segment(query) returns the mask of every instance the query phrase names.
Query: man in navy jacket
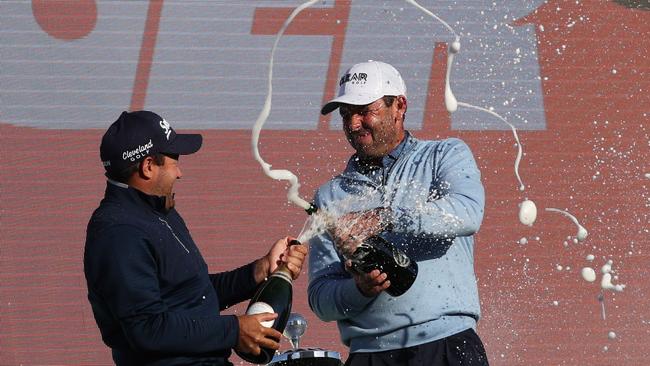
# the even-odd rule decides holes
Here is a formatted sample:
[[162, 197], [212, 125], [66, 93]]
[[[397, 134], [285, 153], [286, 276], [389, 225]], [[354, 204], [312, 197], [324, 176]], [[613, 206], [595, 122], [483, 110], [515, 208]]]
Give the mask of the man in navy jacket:
[[207, 266], [182, 218], [174, 208], [173, 183], [182, 176], [178, 163], [179, 156], [199, 151], [203, 138], [197, 134], [177, 134], [165, 120], [152, 111], [123, 112], [103, 136], [100, 152], [108, 180], [105, 196], [93, 214], [88, 225], [84, 257], [84, 266], [90, 303], [104, 342], [111, 348], [114, 361], [117, 365], [233, 365], [227, 360], [233, 348], [246, 353], [260, 354], [260, 347], [277, 349], [281, 334], [273, 329], [262, 326], [261, 322], [274, 319], [278, 314], [236, 315], [220, 315], [219, 311], [251, 297], [259, 284], [281, 263], [286, 263], [295, 279], [299, 274], [308, 249], [302, 245], [288, 246], [289, 238], [282, 239], [273, 244], [267, 255], [251, 263], [229, 272], [209, 274]]

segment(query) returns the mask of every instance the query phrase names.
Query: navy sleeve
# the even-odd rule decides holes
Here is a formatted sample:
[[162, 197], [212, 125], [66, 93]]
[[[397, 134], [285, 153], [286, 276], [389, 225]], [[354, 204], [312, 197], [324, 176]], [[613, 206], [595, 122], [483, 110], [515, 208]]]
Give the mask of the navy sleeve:
[[243, 301], [251, 298], [254, 294], [257, 288], [257, 284], [254, 278], [254, 272], [255, 262], [251, 263], [234, 270], [210, 275], [213, 286], [219, 295], [220, 306], [221, 310]]
[[137, 350], [148, 352], [191, 353], [204, 353], [226, 350], [236, 346], [239, 331], [237, 318], [233, 315], [221, 316], [216, 308], [211, 315], [198, 315], [182, 309], [169, 310], [161, 296], [157, 273], [157, 264], [145, 234], [135, 227], [123, 225], [104, 230], [95, 240], [92, 246], [88, 246], [86, 255], [89, 284], [103, 298], [113, 317], [118, 320], [131, 347]]

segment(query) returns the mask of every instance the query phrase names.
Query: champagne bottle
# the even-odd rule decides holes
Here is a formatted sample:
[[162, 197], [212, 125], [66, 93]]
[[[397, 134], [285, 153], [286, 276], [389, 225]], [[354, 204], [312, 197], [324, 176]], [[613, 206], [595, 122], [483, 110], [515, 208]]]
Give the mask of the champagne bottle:
[[[278, 317], [272, 321], [262, 322], [264, 326], [271, 327], [282, 333], [286, 325], [291, 312], [292, 302], [292, 278], [291, 273], [285, 264], [281, 264], [258, 289], [250, 301], [246, 312], [247, 316], [262, 313], [277, 313]], [[260, 355], [256, 355], [235, 351], [241, 358], [249, 362], [257, 364], [265, 364], [270, 363], [275, 353], [275, 350], [262, 347]], [[301, 243], [296, 240], [292, 240], [288, 245], [297, 245]]]
[[417, 263], [409, 258], [405, 253], [397, 248], [381, 236], [377, 235], [368, 238], [360, 245], [356, 249], [351, 257], [353, 270], [368, 273], [375, 269], [377, 269], [387, 274], [387, 278], [390, 282], [390, 286], [385, 290], [389, 295], [396, 297], [405, 293], [411, 286], [417, 277], [418, 271]]
[[[418, 267], [417, 262], [408, 257], [403, 251], [399, 249], [380, 235], [375, 235], [367, 238], [358, 246], [350, 258], [343, 257], [352, 261], [352, 268], [358, 272], [368, 273], [375, 269], [379, 269], [382, 272], [386, 273], [387, 277], [391, 284], [386, 291], [389, 295], [396, 297], [400, 296], [406, 292], [413, 284], [418, 274]], [[393, 230], [393, 226], [390, 218], [392, 214], [391, 210], [380, 211], [380, 219], [386, 223], [382, 223], [384, 231], [389, 232]], [[313, 203], [306, 210], [307, 214], [311, 215], [319, 210]]]

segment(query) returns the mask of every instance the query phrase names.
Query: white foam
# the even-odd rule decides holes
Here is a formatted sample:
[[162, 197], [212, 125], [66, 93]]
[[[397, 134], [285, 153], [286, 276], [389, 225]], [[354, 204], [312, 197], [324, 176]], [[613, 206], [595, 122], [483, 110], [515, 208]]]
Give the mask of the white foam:
[[611, 272], [612, 268], [613, 261], [612, 260], [608, 260], [601, 268], [601, 272], [604, 274], [609, 273]]
[[525, 200], [520, 204], [520, 208], [518, 216], [521, 223], [528, 226], [532, 226], [536, 219], [537, 215], [537, 210], [536, 206], [534, 202], [530, 200]]
[[601, 283], [601, 288], [604, 290], [611, 290], [617, 292], [621, 292], [625, 289], [625, 285], [619, 284], [613, 284], [612, 281], [612, 277], [611, 273], [605, 273], [602, 278]]
[[562, 214], [571, 219], [578, 228], [578, 230], [576, 236], [577, 240], [581, 242], [585, 240], [588, 235], [588, 231], [581, 225], [575, 217], [568, 212], [560, 209], [554, 208], [545, 208], [546, 211], [553, 212], [557, 212]]
[[594, 282], [596, 279], [596, 273], [594, 269], [590, 267], [585, 267], [581, 269], [581, 274], [584, 280], [588, 282]]
[[523, 149], [520, 141], [515, 127], [498, 114], [490, 110], [485, 108], [479, 107], [466, 103], [462, 102], [458, 102], [458, 105], [468, 108], [486, 112], [496, 117], [508, 125], [511, 129], [516, 142], [518, 148], [518, 152], [515, 161], [514, 165], [515, 173], [517, 179], [519, 183], [519, 191], [525, 191], [525, 186], [522, 181], [519, 172], [519, 166], [521, 159], [523, 155]]
[[613, 272], [612, 267], [613, 261], [610, 259], [602, 266], [601, 271], [603, 274], [601, 281], [601, 288], [604, 290], [611, 290], [617, 292], [621, 292], [625, 289], [626, 285], [622, 284], [612, 284], [612, 278], [618, 281], [618, 276], [613, 277], [612, 272]]
[[445, 106], [448, 112], [452, 113], [456, 111], [458, 107], [458, 103], [451, 89], [450, 82], [450, 77], [454, 56], [455, 52], [451, 52], [451, 47], [448, 53], [447, 60], [447, 65], [445, 83], [445, 90], [444, 94]]
[[285, 21], [282, 27], [278, 32], [271, 51], [268, 68], [268, 80], [267, 84], [268, 90], [264, 105], [252, 129], [252, 142], [253, 154], [255, 158], [260, 164], [265, 174], [271, 178], [277, 180], [286, 180], [290, 182], [290, 187], [287, 194], [288, 200], [304, 209], [308, 209], [311, 205], [299, 196], [298, 192], [300, 185], [296, 176], [288, 170], [272, 170], [271, 165], [264, 161], [259, 152], [259, 136], [264, 124], [269, 116], [272, 104], [272, 86], [274, 55], [279, 41], [288, 26], [299, 13], [306, 8], [318, 2], [320, 0], [310, 0], [295, 8]]
[[454, 34], [454, 35], [457, 41], [459, 37], [457, 34], [451, 26], [435, 14], [430, 11], [422, 6], [414, 0], [405, 0], [406, 2], [411, 4], [426, 14], [434, 18], [435, 19], [447, 28], [450, 32]]

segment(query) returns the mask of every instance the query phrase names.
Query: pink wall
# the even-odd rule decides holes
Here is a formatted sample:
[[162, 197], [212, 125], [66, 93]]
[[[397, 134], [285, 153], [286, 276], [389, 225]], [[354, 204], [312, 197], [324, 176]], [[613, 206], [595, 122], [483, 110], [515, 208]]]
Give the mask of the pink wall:
[[[520, 171], [528, 189], [519, 193], [512, 168], [516, 151], [510, 130], [454, 130], [442, 104], [445, 47], [433, 45], [422, 126], [411, 131], [420, 138], [458, 136], [468, 142], [479, 162], [487, 192], [486, 217], [477, 238], [476, 263], [483, 315], [478, 327], [493, 365], [607, 364], [644, 365], [650, 354], [648, 285], [649, 199], [649, 139], [649, 11], [627, 8], [612, 2], [550, 1], [514, 24], [535, 26], [545, 121], [545, 128], [518, 131], [525, 151]], [[4, 111], [0, 120], [0, 365], [103, 365], [110, 362], [110, 353], [102, 342], [87, 301], [82, 262], [85, 226], [105, 187], [97, 151], [102, 128], [47, 128], [7, 119]], [[177, 185], [177, 203], [212, 271], [226, 270], [263, 254], [274, 238], [299, 232], [306, 215], [285, 202], [285, 185], [266, 178], [250, 154], [250, 129], [216, 129], [193, 127], [204, 135], [204, 146], [199, 154], [182, 159], [184, 178]], [[277, 168], [290, 168], [302, 181], [301, 193], [309, 198], [316, 187], [342, 168], [350, 152], [335, 121], [321, 120], [312, 128], [262, 130], [262, 155]], [[156, 78], [156, 33], [164, 27], [161, 2], [152, 1], [141, 23], [144, 31], [129, 95], [105, 122], [107, 126], [124, 108], [156, 108], [147, 102]], [[358, 4], [337, 0], [331, 12], [313, 8], [303, 19], [319, 18], [301, 26], [300, 21], [288, 32], [332, 37], [331, 53], [322, 63], [327, 72], [319, 97], [313, 101], [313, 111], [334, 92], [348, 22], [335, 22]], [[52, 7], [60, 2], [31, 1], [32, 15], [47, 37], [69, 42], [90, 36], [102, 17], [94, 1], [69, 1], [77, 4], [64, 11]], [[344, 353], [335, 324], [317, 321], [306, 305], [306, 274], [296, 282], [294, 309], [307, 317], [310, 326], [302, 345], [332, 349]], [[585, 265], [597, 269], [612, 258], [619, 282], [628, 285], [622, 293], [606, 292], [607, 320], [601, 318], [598, 283], [586, 283], [579, 274]], [[590, 232], [586, 242], [563, 247], [567, 236], [575, 235], [575, 226], [565, 217], [542, 209], [555, 206], [573, 213]], [[250, 34], [272, 34], [287, 13], [276, 9], [279, 21], [264, 23], [272, 14], [257, 9], [251, 19]], [[537, 222], [531, 229], [518, 223], [518, 203], [527, 197], [535, 201], [540, 211]], [[78, 23], [70, 23], [64, 14], [75, 14], [79, 11]], [[3, 110], [13, 111], [16, 106], [0, 101]], [[16, 81], [20, 75], [6, 73], [1, 77]], [[528, 245], [517, 244], [521, 236], [529, 239]], [[592, 263], [584, 259], [589, 253], [596, 256]], [[607, 332], [614, 331], [618, 337], [608, 340]], [[4, 38], [12, 29], [2, 28]], [[12, 89], [5, 81], [0, 89]], [[3, 59], [12, 52], [3, 49]]]

